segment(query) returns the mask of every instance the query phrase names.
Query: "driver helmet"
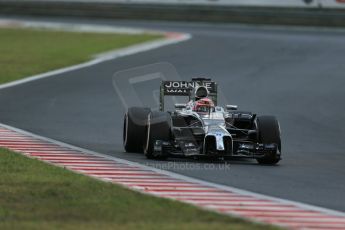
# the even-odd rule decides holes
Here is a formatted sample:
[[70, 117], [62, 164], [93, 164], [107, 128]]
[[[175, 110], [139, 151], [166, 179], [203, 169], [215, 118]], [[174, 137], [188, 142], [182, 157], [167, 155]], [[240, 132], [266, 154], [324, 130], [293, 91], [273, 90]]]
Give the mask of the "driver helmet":
[[194, 93], [195, 95], [195, 101], [197, 101], [203, 98], [206, 98], [207, 97], [209, 93], [206, 87], [204, 86], [200, 86], [196, 88]]
[[212, 111], [213, 108], [215, 107], [213, 101], [211, 99], [207, 98], [202, 98], [198, 100], [194, 103], [193, 111], [197, 112], [206, 113]]

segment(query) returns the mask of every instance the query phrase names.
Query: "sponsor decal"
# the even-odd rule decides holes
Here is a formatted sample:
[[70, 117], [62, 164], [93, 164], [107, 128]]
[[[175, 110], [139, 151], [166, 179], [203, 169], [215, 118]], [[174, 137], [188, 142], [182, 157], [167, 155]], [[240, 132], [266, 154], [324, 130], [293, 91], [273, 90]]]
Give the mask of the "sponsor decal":
[[209, 92], [215, 92], [216, 86], [215, 82], [198, 82], [194, 81], [190, 82], [184, 81], [163, 81], [163, 86], [164, 94], [167, 95], [184, 95], [188, 96], [190, 91], [195, 88], [200, 87], [198, 86], [203, 86], [207, 88]]

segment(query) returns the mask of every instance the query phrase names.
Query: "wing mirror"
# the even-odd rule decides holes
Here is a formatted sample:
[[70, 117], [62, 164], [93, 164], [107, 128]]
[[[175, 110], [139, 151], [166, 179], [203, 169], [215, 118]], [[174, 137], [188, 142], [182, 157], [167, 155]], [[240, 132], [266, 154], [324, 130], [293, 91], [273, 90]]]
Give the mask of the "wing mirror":
[[229, 110], [237, 110], [238, 108], [238, 106], [236, 105], [226, 105], [226, 109]]
[[185, 104], [180, 103], [176, 103], [175, 105], [175, 109], [181, 110], [186, 108], [187, 105]]

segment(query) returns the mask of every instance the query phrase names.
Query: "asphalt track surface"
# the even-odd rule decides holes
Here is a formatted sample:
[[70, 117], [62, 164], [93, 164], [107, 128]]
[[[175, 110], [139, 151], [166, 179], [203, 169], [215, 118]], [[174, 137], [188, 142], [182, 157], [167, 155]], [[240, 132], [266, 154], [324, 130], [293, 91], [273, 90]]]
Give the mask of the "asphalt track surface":
[[[0, 122], [74, 145], [137, 162], [163, 168], [192, 177], [256, 192], [342, 211], [345, 211], [345, 103], [345, 32], [328, 30], [262, 27], [229, 25], [155, 22], [97, 21], [93, 19], [92, 23], [124, 25], [178, 31], [191, 33], [194, 37], [188, 41], [102, 63], [97, 65], [5, 89], [0, 90]], [[167, 161], [157, 161], [146, 160], [142, 154], [132, 154], [124, 153], [122, 145], [122, 127], [124, 110], [112, 84], [112, 77], [115, 72], [158, 62], [168, 62], [175, 66], [182, 78], [187, 80], [194, 76], [209, 76], [218, 82], [227, 103], [239, 104], [240, 109], [253, 111], [259, 114], [275, 114], [281, 123], [283, 146], [283, 159], [278, 166], [260, 166], [254, 160], [236, 161], [229, 161], [231, 169], [222, 167], [223, 162], [198, 161], [186, 159], [171, 159]]]

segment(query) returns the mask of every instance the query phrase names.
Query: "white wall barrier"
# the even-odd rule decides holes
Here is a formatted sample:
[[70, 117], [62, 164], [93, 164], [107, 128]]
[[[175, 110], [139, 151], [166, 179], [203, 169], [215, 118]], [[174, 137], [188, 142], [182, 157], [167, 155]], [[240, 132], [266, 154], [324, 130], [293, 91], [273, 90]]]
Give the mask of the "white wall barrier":
[[[150, 4], [177, 4], [181, 5], [185, 4], [192, 5], [200, 5], [231, 6], [264, 7], [280, 7], [284, 8], [287, 7], [310, 8], [345, 8], [345, 0], [284, 0], [223, 0], [39, 0], [43, 2], [45, 1], [47, 2], [51, 1], [58, 2], [82, 2], [115, 3]], [[20, 1], [26, 1], [22, 0]]]
[[280, 24], [293, 25], [322, 26], [345, 27], [345, 0], [0, 0], [0, 13], [8, 15], [37, 15], [60, 16], [85, 17], [93, 17], [127, 19], [166, 20], [225, 22], [264, 24]]
[[319, 0], [321, 5], [321, 7], [326, 8], [345, 8], [345, 0]]

